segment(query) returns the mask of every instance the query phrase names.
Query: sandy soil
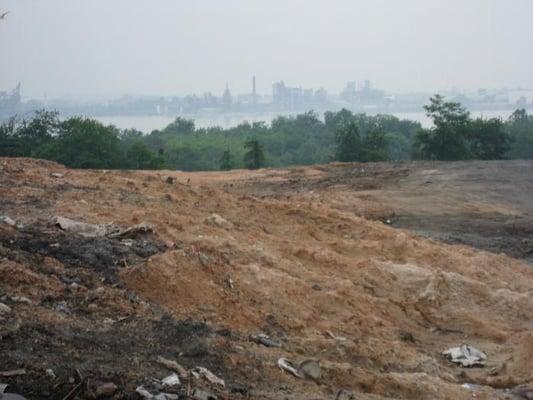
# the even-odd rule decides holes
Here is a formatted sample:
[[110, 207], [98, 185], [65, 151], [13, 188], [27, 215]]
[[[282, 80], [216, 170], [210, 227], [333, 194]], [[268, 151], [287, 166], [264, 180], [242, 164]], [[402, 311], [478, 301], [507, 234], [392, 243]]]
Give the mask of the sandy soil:
[[[118, 388], [113, 398], [136, 398], [135, 388], [141, 384], [153, 391], [158, 389], [151, 378], [161, 379], [171, 373], [155, 361], [159, 355], [178, 361], [189, 369], [203, 365], [227, 382], [224, 388], [190, 377], [176, 393], [187, 399], [187, 387], [209, 389], [220, 398], [289, 399], [430, 399], [513, 398], [510, 389], [533, 381], [533, 272], [531, 266], [532, 162], [505, 162], [390, 164], [339, 164], [282, 170], [238, 171], [227, 173], [134, 172], [69, 170], [48, 161], [0, 158], [0, 213], [18, 222], [16, 227], [0, 222], [0, 300], [12, 310], [0, 316], [1, 371], [24, 368], [27, 374], [0, 379], [30, 399], [62, 399], [75, 389], [70, 398], [93, 399], [100, 384], [113, 381]], [[155, 232], [124, 240], [113, 238], [85, 238], [59, 229], [52, 221], [56, 215], [93, 224], [115, 224], [126, 227], [145, 222], [153, 225]], [[486, 352], [489, 360], [484, 368], [460, 369], [439, 354], [448, 347], [467, 343]], [[320, 360], [322, 375], [317, 381], [296, 378], [276, 366], [280, 356], [297, 362], [306, 359]], [[281, 348], [266, 347], [249, 340], [251, 334], [265, 333], [282, 344]], [[45, 372], [53, 368], [55, 378]]]

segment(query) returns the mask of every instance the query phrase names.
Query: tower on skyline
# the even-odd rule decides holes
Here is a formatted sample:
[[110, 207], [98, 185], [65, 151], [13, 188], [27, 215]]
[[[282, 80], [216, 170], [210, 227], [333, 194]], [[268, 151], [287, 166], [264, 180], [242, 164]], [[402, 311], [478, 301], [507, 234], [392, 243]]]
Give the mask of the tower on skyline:
[[254, 74], [252, 81], [252, 101], [254, 108], [257, 104], [257, 100], [256, 83], [256, 78]]

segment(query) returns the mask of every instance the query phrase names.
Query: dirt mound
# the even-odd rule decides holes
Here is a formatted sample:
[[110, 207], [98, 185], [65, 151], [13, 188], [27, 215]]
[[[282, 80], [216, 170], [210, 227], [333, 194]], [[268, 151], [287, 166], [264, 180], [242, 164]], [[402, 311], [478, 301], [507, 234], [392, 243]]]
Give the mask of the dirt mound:
[[[26, 375], [0, 378], [18, 392], [34, 399], [64, 398], [72, 389], [79, 398], [93, 398], [100, 383], [113, 382], [119, 387], [114, 398], [136, 398], [135, 388], [141, 385], [157, 394], [157, 380], [171, 373], [157, 362], [158, 355], [180, 362], [187, 370], [203, 366], [227, 382], [224, 387], [190, 375], [175, 393], [185, 399], [195, 389], [209, 390], [220, 398], [295, 399], [473, 398], [510, 398], [507, 389], [533, 381], [531, 355], [533, 339], [533, 268], [520, 260], [459, 245], [445, 245], [358, 215], [360, 210], [371, 211], [369, 199], [352, 195], [358, 191], [381, 191], [413, 175], [410, 168], [385, 164], [323, 166], [290, 170], [212, 174], [161, 172], [95, 171], [57, 170], [55, 165], [24, 160], [1, 159], [5, 171], [0, 177], [0, 214], [11, 217], [14, 227], [0, 221], [0, 301], [12, 310], [2, 317], [0, 348], [4, 360], [2, 370], [26, 369]], [[145, 222], [154, 227], [154, 233], [126, 241], [111, 237], [88, 238], [63, 232], [47, 223], [57, 215], [93, 224], [117, 224], [125, 227]], [[465, 342], [488, 354], [485, 368], [463, 369], [447, 361], [440, 352]], [[278, 367], [280, 357], [297, 363], [307, 359], [320, 361], [321, 377], [315, 381], [296, 377]], [[253, 339], [260, 333], [268, 336], [266, 343], [281, 344], [269, 348]], [[266, 186], [257, 188], [262, 177]], [[55, 379], [45, 370], [53, 369]]]

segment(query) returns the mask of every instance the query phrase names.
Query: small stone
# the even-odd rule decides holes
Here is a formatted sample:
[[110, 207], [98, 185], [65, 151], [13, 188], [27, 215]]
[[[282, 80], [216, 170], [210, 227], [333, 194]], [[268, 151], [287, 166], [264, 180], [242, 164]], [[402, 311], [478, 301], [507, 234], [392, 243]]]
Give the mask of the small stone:
[[51, 173], [50, 175], [55, 178], [63, 178], [64, 176], [64, 174], [58, 173]]
[[0, 303], [0, 315], [5, 315], [10, 314], [12, 310], [11, 309], [10, 307], [2, 303]]
[[56, 379], [56, 376], [53, 370], [54, 369], [46, 369], [46, 371], [45, 371], [48, 376], [53, 379]]
[[322, 290], [322, 286], [320, 284], [316, 283], [312, 286], [312, 288], [313, 290], [320, 291]]
[[98, 308], [97, 304], [93, 303], [92, 303], [87, 306], [87, 310], [90, 312], [94, 312], [98, 310]]
[[96, 394], [97, 398], [108, 397], [110, 397], [114, 395], [118, 389], [118, 388], [114, 383], [110, 382], [101, 385], [96, 388]]
[[9, 217], [4, 215], [0, 215], [0, 222], [2, 222], [10, 226], [14, 226], [16, 225], [16, 221], [15, 221]]
[[225, 219], [221, 216], [217, 214], [212, 214], [205, 219], [205, 223], [209, 225], [215, 226], [226, 229], [230, 229], [233, 228], [233, 224]]
[[196, 389], [193, 390], [192, 397], [195, 400], [217, 400], [216, 396], [210, 392], [206, 390], [196, 388]]

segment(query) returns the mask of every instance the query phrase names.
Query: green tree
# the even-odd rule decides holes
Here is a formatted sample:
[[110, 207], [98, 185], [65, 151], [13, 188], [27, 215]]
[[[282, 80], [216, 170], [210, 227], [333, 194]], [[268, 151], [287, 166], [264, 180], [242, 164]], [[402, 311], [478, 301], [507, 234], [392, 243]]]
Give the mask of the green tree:
[[220, 169], [224, 171], [227, 171], [233, 169], [234, 167], [233, 157], [230, 150], [229, 149], [224, 151], [220, 160]]
[[251, 139], [245, 142], [244, 147], [247, 151], [244, 155], [244, 163], [247, 169], [258, 169], [265, 165], [265, 157], [264, 146], [256, 139]]
[[515, 159], [529, 159], [533, 158], [533, 115], [528, 115], [525, 109], [518, 109], [512, 114], [506, 122], [506, 128], [512, 139], [512, 145], [509, 153], [509, 157]]
[[498, 118], [485, 119], [478, 118], [470, 122], [470, 133], [469, 137], [471, 157], [477, 159], [489, 160], [498, 159], [503, 159], [509, 151], [511, 147], [511, 136], [505, 130], [504, 123]]
[[78, 168], [118, 168], [124, 165], [124, 158], [119, 146], [119, 132], [114, 126], [106, 126], [95, 120], [78, 117], [74, 117], [67, 120], [61, 123], [55, 140], [42, 147], [36, 156], [57, 161], [69, 167]]
[[384, 161], [388, 159], [388, 140], [386, 135], [384, 131], [380, 128], [376, 128], [371, 131], [362, 139], [361, 148], [361, 161], [365, 162], [369, 162]]
[[443, 97], [437, 94], [430, 99], [430, 104], [424, 106], [427, 116], [432, 119], [434, 127], [427, 129], [423, 129], [419, 130], [414, 141], [413, 151], [415, 158], [446, 160], [457, 160], [466, 159], [470, 157], [468, 144], [470, 119], [469, 112], [458, 103], [445, 101]]
[[337, 145], [335, 158], [339, 161], [346, 162], [351, 162], [360, 160], [361, 156], [361, 140], [358, 127], [354, 121], [349, 123], [336, 129], [335, 139]]
[[128, 167], [134, 169], [143, 169], [147, 170], [154, 169], [160, 169], [164, 167], [164, 160], [161, 154], [156, 154], [151, 151], [144, 143], [139, 140], [131, 145], [126, 154], [127, 162]]

